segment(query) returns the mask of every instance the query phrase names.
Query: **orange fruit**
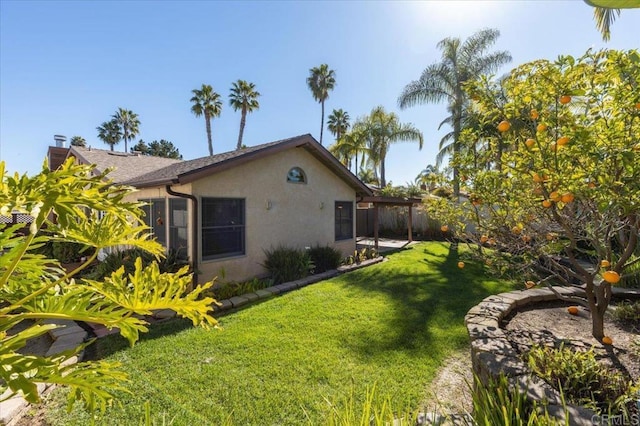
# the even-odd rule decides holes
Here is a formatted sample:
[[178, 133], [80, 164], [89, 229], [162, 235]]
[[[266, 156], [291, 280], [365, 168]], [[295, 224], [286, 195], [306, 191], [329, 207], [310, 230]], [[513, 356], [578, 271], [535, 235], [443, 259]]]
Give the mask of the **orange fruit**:
[[604, 336], [602, 339], [602, 343], [606, 345], [612, 345], [613, 343], [612, 338], [608, 336]]
[[564, 105], [565, 104], [569, 104], [567, 103], [571, 102], [571, 96], [567, 95], [564, 95], [560, 97], [559, 102]]
[[567, 311], [572, 315], [577, 315], [578, 313], [578, 307], [576, 306], [571, 306], [567, 308]]
[[533, 281], [526, 281], [525, 284], [526, 288], [529, 289], [530, 289], [536, 286], [536, 283]]
[[568, 144], [570, 139], [566, 136], [562, 136], [557, 140], [557, 144], [560, 146], [563, 146]]
[[610, 270], [603, 273], [603, 279], [607, 282], [611, 284], [615, 284], [619, 282], [620, 280], [620, 275], [615, 271]]
[[532, 109], [530, 112], [530, 117], [535, 120], [536, 119], [539, 117], [539, 114], [537, 110], [536, 109]]
[[589, 182], [588, 185], [588, 187], [592, 189], [596, 187], [596, 184], [593, 182]]
[[533, 239], [528, 235], [523, 235], [522, 238], [523, 242], [528, 243]]
[[535, 140], [531, 138], [530, 138], [525, 141], [526, 148], [532, 148], [535, 144]]
[[556, 236], [555, 235], [554, 233], [548, 233], [546, 234], [546, 238], [549, 242], [550, 241], [554, 240]]
[[561, 201], [566, 204], [571, 202], [574, 201], [574, 195], [571, 193], [570, 192], [563, 194], [561, 197]]
[[488, 240], [488, 236], [486, 235], [482, 235], [480, 239], [480, 243], [483, 244], [487, 242]]
[[603, 261], [602, 259], [600, 266], [604, 268], [608, 268], [610, 266], [610, 262], [608, 260], [604, 259]]
[[635, 104], [636, 109], [639, 109], [640, 111], [640, 102], [639, 102]]
[[547, 129], [547, 125], [543, 123], [539, 123], [541, 124], [538, 124], [537, 129], [538, 132], [542, 132], [546, 130]]
[[517, 235], [521, 233], [522, 231], [519, 226], [515, 226], [512, 228], [512, 232]]
[[442, 225], [441, 227], [441, 231], [445, 233], [448, 232], [449, 228], [448, 225]]
[[488, 244], [493, 245], [497, 244], [496, 243], [496, 242], [495, 238], [489, 238], [488, 243]]
[[534, 172], [533, 177], [534, 182], [539, 183], [541, 183], [548, 179], [549, 178], [545, 175], [541, 176], [537, 173], [535, 173]]
[[505, 120], [502, 120], [497, 127], [497, 129], [501, 132], [505, 132], [509, 130], [511, 126], [509, 122]]
[[550, 200], [546, 199], [542, 201], [542, 206], [545, 208], [550, 208], [552, 206], [552, 202]]
[[552, 191], [554, 192], [551, 192], [549, 197], [553, 202], [557, 202], [561, 200], [561, 196], [560, 195], [557, 191]]
[[461, 269], [465, 267], [465, 263], [461, 261], [459, 263], [458, 261], [457, 267]]

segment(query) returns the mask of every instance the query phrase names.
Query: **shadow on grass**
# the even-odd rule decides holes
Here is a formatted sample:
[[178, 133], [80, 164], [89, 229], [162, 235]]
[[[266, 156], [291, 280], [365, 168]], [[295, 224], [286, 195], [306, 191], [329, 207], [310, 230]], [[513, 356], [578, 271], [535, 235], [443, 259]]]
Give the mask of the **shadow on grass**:
[[[388, 324], [389, 333], [381, 334], [367, 330], [363, 330], [349, 337], [348, 345], [366, 357], [379, 352], [398, 350], [427, 350], [438, 352], [433, 346], [440, 340], [448, 338], [447, 333], [457, 349], [464, 347], [469, 341], [463, 326], [464, 317], [469, 309], [486, 297], [495, 293], [498, 283], [486, 276], [482, 266], [474, 263], [467, 264], [463, 270], [458, 267], [459, 257], [458, 246], [454, 244], [437, 243], [426, 245], [418, 245], [389, 256], [389, 261], [376, 267], [366, 268], [356, 273], [348, 274], [340, 278], [345, 284], [365, 291], [385, 294], [391, 302], [389, 309], [393, 315]], [[506, 289], [509, 285], [505, 282], [500, 290]]]

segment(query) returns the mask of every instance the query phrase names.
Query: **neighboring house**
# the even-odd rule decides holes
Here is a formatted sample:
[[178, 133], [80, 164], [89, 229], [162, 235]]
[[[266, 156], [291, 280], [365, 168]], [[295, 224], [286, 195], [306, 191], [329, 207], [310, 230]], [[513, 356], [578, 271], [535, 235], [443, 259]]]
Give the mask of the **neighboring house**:
[[107, 177], [115, 183], [121, 184], [126, 181], [166, 166], [182, 161], [173, 159], [143, 155], [139, 153], [129, 153], [75, 146], [67, 147], [49, 147], [48, 155], [49, 167], [53, 170], [60, 166], [67, 158], [72, 157], [76, 158], [77, 162], [81, 164], [95, 164], [96, 168], [95, 173], [99, 174], [103, 172], [108, 168], [112, 169]]
[[[361, 197], [372, 196], [372, 192], [309, 134], [225, 153], [186, 161], [178, 161], [128, 179], [113, 181], [137, 187], [138, 191], [132, 194], [133, 199], [147, 202], [145, 222], [151, 227], [157, 240], [167, 247], [182, 251], [192, 261], [201, 281], [224, 276], [225, 280], [243, 280], [262, 275], [266, 272], [262, 265], [266, 250], [280, 246], [303, 248], [318, 245], [329, 245], [341, 250], [346, 257], [356, 249], [355, 230], [355, 204]], [[114, 158], [102, 156], [91, 161], [101, 167], [107, 166], [97, 162]], [[118, 157], [123, 163], [116, 167], [126, 167], [131, 157]], [[82, 160], [89, 160], [88, 154], [83, 153]]]

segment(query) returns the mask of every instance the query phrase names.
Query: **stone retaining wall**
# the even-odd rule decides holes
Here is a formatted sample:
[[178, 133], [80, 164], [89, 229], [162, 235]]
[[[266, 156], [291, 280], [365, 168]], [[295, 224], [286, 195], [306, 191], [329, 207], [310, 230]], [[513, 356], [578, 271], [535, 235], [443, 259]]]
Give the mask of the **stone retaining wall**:
[[[500, 324], [511, 312], [530, 304], [542, 302], [559, 300], [552, 290], [547, 288], [513, 291], [487, 297], [482, 302], [470, 309], [465, 317], [465, 322], [471, 341], [471, 357], [473, 370], [483, 383], [487, 383], [489, 378], [496, 378], [502, 373], [509, 377], [509, 381], [516, 386], [532, 400], [541, 400], [546, 399], [549, 403], [548, 410], [550, 414], [561, 419], [565, 417], [559, 393], [544, 381], [536, 377], [532, 377], [527, 366], [513, 348]], [[568, 406], [571, 425], [592, 425], [592, 417], [595, 413], [580, 407]], [[640, 290], [613, 287], [613, 296], [640, 298]], [[584, 296], [584, 290], [576, 287], [553, 287], [557, 292], [569, 296]]]

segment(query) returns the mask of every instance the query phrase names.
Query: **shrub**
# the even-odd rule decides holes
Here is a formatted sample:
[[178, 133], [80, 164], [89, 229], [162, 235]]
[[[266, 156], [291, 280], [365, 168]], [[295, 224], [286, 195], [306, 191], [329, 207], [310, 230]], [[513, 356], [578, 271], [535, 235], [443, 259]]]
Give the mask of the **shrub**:
[[[472, 389], [473, 421], [469, 424], [482, 425], [511, 425], [515, 426], [528, 425], [559, 425], [558, 420], [549, 416], [544, 406], [540, 406], [539, 402], [528, 400], [527, 396], [517, 387], [511, 386], [506, 376], [501, 374], [497, 379], [491, 378], [486, 385], [476, 376], [474, 376], [474, 385]], [[569, 424], [568, 415], [564, 424]]]
[[275, 285], [285, 282], [292, 281], [306, 277], [313, 269], [313, 265], [308, 252], [304, 250], [289, 248], [282, 246], [269, 250], [265, 250], [266, 259], [263, 265], [268, 271]]
[[270, 279], [261, 279], [255, 278], [251, 280], [243, 282], [230, 282], [224, 283], [210, 290], [210, 296], [217, 300], [222, 300], [252, 292], [272, 286], [274, 282]]
[[175, 273], [183, 267], [189, 264], [187, 261], [179, 257], [177, 251], [170, 249], [166, 256], [159, 261], [150, 253], [141, 249], [133, 248], [114, 252], [107, 255], [103, 261], [98, 263], [94, 269], [88, 275], [89, 278], [98, 280], [109, 276], [123, 265], [125, 270], [125, 274], [129, 274], [135, 272], [135, 261], [139, 256], [142, 260], [143, 267], [150, 265], [153, 261], [157, 261], [161, 273]]
[[617, 284], [621, 287], [630, 288], [640, 288], [640, 256], [635, 256], [630, 259], [630, 266], [627, 267], [621, 277], [621, 281]]
[[346, 258], [343, 262], [344, 264], [351, 265], [355, 263], [358, 264], [365, 260], [373, 259], [378, 257], [378, 253], [375, 248], [371, 247], [365, 247], [359, 250], [355, 250], [353, 255]]
[[80, 257], [84, 255], [83, 253], [88, 247], [78, 243], [66, 242], [54, 241], [51, 245], [51, 252], [53, 257], [62, 263], [70, 263], [78, 261]]
[[616, 320], [623, 322], [634, 322], [640, 324], [640, 300], [632, 303], [622, 303], [618, 304], [613, 312], [613, 315]]
[[554, 348], [539, 346], [534, 346], [528, 354], [528, 364], [534, 373], [557, 389], [562, 389], [568, 400], [595, 410], [607, 413], [624, 411], [626, 404], [631, 401], [633, 392], [632, 386], [622, 374], [598, 362], [593, 349], [585, 352], [577, 351], [564, 347]]
[[337, 268], [340, 264], [342, 259], [342, 253], [338, 250], [332, 247], [328, 246], [323, 247], [318, 245], [311, 248], [308, 252], [314, 267], [314, 273], [320, 273]]

